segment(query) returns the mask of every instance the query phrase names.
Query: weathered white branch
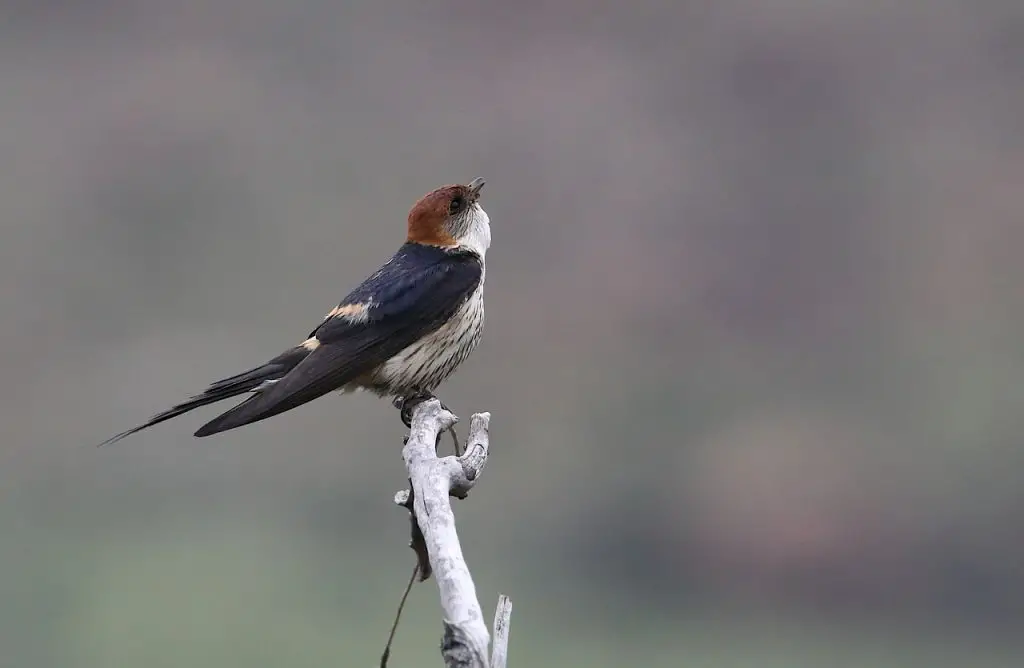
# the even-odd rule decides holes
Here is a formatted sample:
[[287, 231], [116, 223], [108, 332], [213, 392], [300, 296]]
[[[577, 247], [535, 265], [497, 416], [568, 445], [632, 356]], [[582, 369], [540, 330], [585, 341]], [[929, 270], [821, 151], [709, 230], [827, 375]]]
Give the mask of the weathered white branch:
[[[448, 667], [489, 668], [492, 664], [488, 656], [489, 635], [477, 597], [471, 574], [462, 553], [451, 505], [451, 496], [464, 498], [477, 481], [487, 462], [489, 449], [489, 413], [473, 414], [466, 451], [461, 457], [449, 456], [439, 458], [436, 453], [437, 437], [458, 420], [434, 398], [420, 403], [413, 411], [410, 434], [402, 453], [412, 487], [412, 513], [421, 533], [430, 569], [437, 580], [444, 617], [444, 634], [442, 640], [442, 655]], [[502, 648], [495, 644], [495, 665], [503, 666], [507, 643], [508, 614], [502, 614], [502, 603], [508, 599], [503, 596], [495, 622], [496, 642], [501, 628]], [[394, 500], [401, 505], [408, 505], [409, 492], [399, 492]]]
[[499, 598], [493, 624], [493, 640], [491, 668], [506, 668], [507, 662], [508, 644], [510, 627], [511, 601], [508, 596], [501, 594]]

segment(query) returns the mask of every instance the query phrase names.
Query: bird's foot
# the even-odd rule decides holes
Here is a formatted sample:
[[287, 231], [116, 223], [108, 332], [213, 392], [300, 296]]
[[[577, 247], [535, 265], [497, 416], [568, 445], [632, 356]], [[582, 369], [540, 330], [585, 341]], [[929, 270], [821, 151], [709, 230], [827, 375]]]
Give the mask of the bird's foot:
[[[407, 428], [411, 428], [411, 423], [413, 412], [418, 405], [428, 400], [437, 398], [433, 394], [423, 391], [415, 391], [408, 395], [395, 398], [393, 405], [400, 410], [400, 416], [403, 423]], [[442, 403], [442, 408], [448, 409]]]
[[[423, 391], [418, 391], [405, 396], [395, 398], [393, 405], [400, 410], [400, 416], [404, 425], [410, 429], [413, 412], [418, 405], [423, 402], [432, 399], [437, 399], [441, 405], [441, 409], [451, 412], [449, 408], [432, 393]], [[454, 425], [447, 430], [453, 440], [455, 456], [461, 456], [463, 451], [455, 430]]]

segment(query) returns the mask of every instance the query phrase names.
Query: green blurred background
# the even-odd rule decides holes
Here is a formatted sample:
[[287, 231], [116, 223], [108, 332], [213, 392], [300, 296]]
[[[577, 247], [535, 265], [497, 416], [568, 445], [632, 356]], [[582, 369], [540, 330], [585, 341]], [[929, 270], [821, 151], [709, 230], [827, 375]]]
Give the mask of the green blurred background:
[[[325, 398], [270, 421], [201, 441], [190, 435], [213, 411], [187, 416], [99, 451], [94, 443], [302, 338], [334, 303], [396, 249], [410, 204], [437, 185], [484, 175], [492, 229], [485, 341], [440, 395], [467, 422], [472, 411], [493, 411], [493, 457], [481, 485], [456, 510], [465, 551], [488, 617], [500, 591], [513, 597], [512, 666], [1006, 667], [1024, 665], [1024, 484], [1024, 219], [1024, 5], [1016, 0], [619, 2], [429, 2], [8, 0], [0, 27], [0, 313], [0, 419], [0, 666], [20, 668], [374, 666], [412, 562], [406, 515], [390, 501], [403, 482], [400, 421], [388, 403], [365, 396]], [[394, 666], [436, 665], [441, 619], [434, 582], [415, 588], [392, 658]]]

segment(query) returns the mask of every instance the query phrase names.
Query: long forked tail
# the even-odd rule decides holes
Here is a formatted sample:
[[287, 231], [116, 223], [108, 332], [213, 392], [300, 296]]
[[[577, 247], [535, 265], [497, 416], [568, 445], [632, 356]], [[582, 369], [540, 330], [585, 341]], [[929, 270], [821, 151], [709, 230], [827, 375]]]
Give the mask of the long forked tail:
[[147, 422], [117, 434], [100, 443], [99, 446], [108, 445], [140, 431], [200, 407], [254, 391], [266, 382], [278, 380], [293, 368], [309, 354], [309, 349], [299, 346], [285, 352], [264, 364], [239, 374], [214, 382], [203, 392], [151, 417]]

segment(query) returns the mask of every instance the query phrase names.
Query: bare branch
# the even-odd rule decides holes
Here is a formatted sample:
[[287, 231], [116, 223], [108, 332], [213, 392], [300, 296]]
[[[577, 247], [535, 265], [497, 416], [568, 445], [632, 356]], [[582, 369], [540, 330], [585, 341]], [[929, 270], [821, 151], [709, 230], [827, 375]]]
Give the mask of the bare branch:
[[[489, 451], [489, 412], [472, 416], [466, 450], [461, 456], [438, 457], [436, 451], [438, 435], [453, 426], [458, 419], [434, 398], [421, 403], [413, 409], [410, 434], [402, 450], [412, 490], [396, 493], [395, 502], [412, 510], [416, 533], [420, 533], [430, 569], [438, 584], [444, 621], [442, 655], [448, 667], [489, 668], [491, 664], [488, 655], [489, 636], [469, 569], [464, 559], [456, 530], [450, 497], [465, 498], [478, 480], [487, 462]], [[503, 639], [502, 646], [494, 648], [503, 668], [506, 654], [509, 604], [504, 596], [499, 604], [499, 613], [505, 613], [495, 620], [496, 639], [500, 629]]]

